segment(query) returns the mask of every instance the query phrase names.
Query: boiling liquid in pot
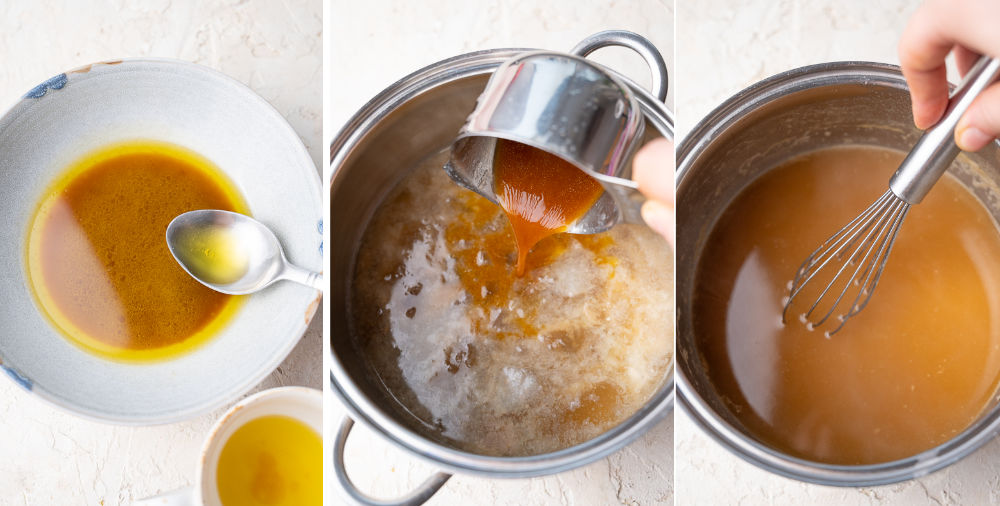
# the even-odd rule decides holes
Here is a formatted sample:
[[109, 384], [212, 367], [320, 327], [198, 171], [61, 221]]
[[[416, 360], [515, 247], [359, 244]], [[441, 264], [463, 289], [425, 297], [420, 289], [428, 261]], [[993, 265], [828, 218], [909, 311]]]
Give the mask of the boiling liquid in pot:
[[949, 440], [974, 422], [995, 393], [1000, 379], [1000, 231], [982, 204], [949, 174], [942, 178], [922, 203], [910, 209], [876, 291], [868, 306], [829, 339], [821, 330], [810, 331], [797, 318], [816, 297], [804, 294], [802, 307], [790, 309], [788, 325], [781, 325], [781, 314], [788, 283], [809, 253], [884, 192], [890, 176], [905, 155], [899, 152], [869, 147], [845, 147], [822, 150], [793, 160], [765, 174], [737, 196], [712, 230], [699, 265], [693, 311], [694, 327], [710, 379], [734, 415], [759, 439], [794, 456], [831, 464], [873, 464], [908, 457]]
[[502, 209], [476, 194], [454, 185], [442, 169], [447, 152], [429, 158], [402, 180], [381, 205], [366, 230], [355, 265], [350, 313], [354, 335], [371, 369], [393, 399], [398, 416], [421, 433], [451, 446], [485, 455], [531, 455], [557, 450], [592, 439], [632, 415], [664, 384], [673, 349], [672, 253], [664, 240], [646, 227], [625, 224], [599, 235], [556, 234], [543, 239], [526, 256], [526, 275], [515, 276], [512, 268], [519, 254], [508, 221]]

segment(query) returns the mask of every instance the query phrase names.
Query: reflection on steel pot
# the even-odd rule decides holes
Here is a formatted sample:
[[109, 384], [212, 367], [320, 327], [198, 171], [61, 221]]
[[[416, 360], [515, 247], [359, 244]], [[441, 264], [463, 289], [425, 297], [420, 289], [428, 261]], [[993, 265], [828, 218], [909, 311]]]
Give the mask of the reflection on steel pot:
[[[644, 433], [669, 413], [673, 400], [673, 367], [668, 370], [667, 380], [638, 412], [607, 432], [587, 442], [560, 451], [527, 457], [490, 457], [457, 450], [419, 434], [396, 418], [382, 387], [374, 382], [349, 333], [347, 308], [355, 255], [367, 223], [378, 205], [401, 177], [421, 160], [450, 146], [492, 73], [504, 62], [528, 50], [498, 49], [462, 55], [434, 64], [402, 79], [370, 101], [346, 125], [331, 145], [332, 177], [330, 191], [331, 204], [330, 293], [331, 386], [353, 418], [400, 447], [446, 471], [502, 478], [527, 477], [556, 473], [585, 465], [616, 451]], [[353, 421], [347, 418], [340, 427], [334, 446], [334, 468], [342, 494], [361, 504], [420, 504], [432, 496], [450, 476], [439, 472], [409, 496], [388, 502], [371, 499], [354, 487], [344, 469], [343, 450]], [[657, 135], [672, 138], [672, 121], [662, 102], [666, 92], [666, 76], [660, 73], [654, 81], [659, 100], [618, 74], [638, 99], [645, 121], [646, 139]], [[645, 55], [654, 69], [665, 69], [661, 59], [646, 41], [632, 34], [623, 39], [621, 31], [595, 35], [577, 50], [582, 56], [603, 45], [625, 45]], [[637, 38], [647, 45], [635, 45]]]
[[[678, 322], [677, 342], [679, 403], [703, 430], [735, 454], [760, 467], [788, 477], [821, 484], [847, 486], [879, 485], [915, 478], [947, 466], [986, 443], [1000, 428], [1000, 404], [996, 399], [969, 428], [942, 445], [905, 459], [870, 465], [832, 465], [805, 460], [774, 449], [755, 438], [730, 411], [710, 381], [694, 335], [692, 312], [696, 268], [712, 227], [737, 194], [764, 173], [790, 158], [823, 148], [844, 145], [868, 145], [908, 151], [922, 134], [912, 124], [909, 95], [898, 67], [878, 63], [844, 62], [805, 67], [774, 76], [735, 95], [704, 118], [682, 142], [678, 150], [678, 238], [676, 291]], [[1000, 218], [1000, 200], [995, 196], [1000, 181], [1000, 145], [995, 144], [979, 152], [962, 156], [948, 169], [985, 204], [994, 218]]]

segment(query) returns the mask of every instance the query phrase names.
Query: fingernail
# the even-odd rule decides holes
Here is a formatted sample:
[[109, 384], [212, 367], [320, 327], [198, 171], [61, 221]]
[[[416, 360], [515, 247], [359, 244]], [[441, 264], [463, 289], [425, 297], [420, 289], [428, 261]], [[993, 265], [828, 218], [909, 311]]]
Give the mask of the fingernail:
[[992, 137], [975, 127], [970, 126], [959, 133], [957, 143], [960, 148], [965, 151], [977, 151], [983, 147], [991, 141]]

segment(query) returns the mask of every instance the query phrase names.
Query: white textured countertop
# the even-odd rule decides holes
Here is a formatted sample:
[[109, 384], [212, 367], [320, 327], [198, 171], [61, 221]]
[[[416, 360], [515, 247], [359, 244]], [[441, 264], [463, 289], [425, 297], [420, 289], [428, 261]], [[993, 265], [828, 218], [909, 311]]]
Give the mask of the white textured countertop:
[[[319, 168], [321, 156], [321, 4], [319, 0], [251, 1], [160, 0], [146, 1], [117, 0], [100, 2], [0, 1], [0, 107], [7, 107], [38, 83], [71, 68], [93, 62], [132, 56], [151, 56], [180, 58], [213, 67], [247, 84], [277, 108], [300, 135]], [[154, 427], [118, 427], [77, 419], [33, 397], [4, 377], [0, 385], [0, 504], [116, 505], [193, 483], [197, 456], [205, 435], [221, 411], [186, 422]], [[323, 370], [320, 356], [322, 315], [319, 311], [301, 342], [272, 375], [252, 391], [287, 385], [303, 385], [321, 389]]]
[[[774, 74], [803, 65], [839, 60], [863, 60], [897, 63], [896, 42], [917, 2], [901, 0], [875, 2], [868, 0], [813, 1], [797, 0], [705, 0], [678, 2], [677, 65], [683, 76], [677, 80], [678, 137], [682, 137], [710, 110], [746, 86]], [[681, 409], [676, 410], [676, 492], [679, 504], [694, 505], [738, 504], [743, 505], [784, 504], [836, 505], [971, 505], [1000, 503], [1000, 441], [996, 440], [955, 465], [925, 477], [890, 486], [857, 488], [839, 488], [811, 485], [781, 477], [744, 462], [705, 435]]]
[[[325, 137], [328, 143], [343, 124], [364, 103], [391, 83], [422, 67], [448, 57], [471, 51], [504, 47], [529, 47], [567, 51], [589, 34], [606, 29], [628, 29], [650, 38], [663, 54], [673, 77], [672, 0], [606, 1], [606, 5], [568, 0], [534, 1], [441, 1], [401, 2], [386, 0], [351, 2], [340, 0], [328, 4], [326, 58], [332, 70], [326, 86]], [[639, 440], [618, 453], [581, 469], [542, 478], [510, 480], [492, 480], [466, 476], [454, 476], [427, 505], [551, 505], [671, 504], [673, 496], [672, 473], [673, 424], [669, 418]], [[411, 490], [434, 470], [357, 425], [347, 446], [346, 460], [351, 477], [364, 491], [386, 499]], [[630, 76], [641, 85], [648, 86], [650, 78], [642, 60], [625, 49], [611, 48], [594, 53], [595, 59]], [[336, 400], [328, 399], [326, 423], [335, 428], [343, 410]], [[327, 504], [343, 503], [328, 485]]]
[[677, 17], [677, 66], [682, 75], [677, 80], [677, 139], [683, 138], [697, 122], [723, 101], [749, 85], [780, 72], [802, 66], [830, 61], [863, 60], [898, 64], [896, 42], [917, 3], [910, 0], [890, 0], [878, 2], [863, 0], [826, 0], [820, 1], [788, 0], [700, 0], [679, 3]]

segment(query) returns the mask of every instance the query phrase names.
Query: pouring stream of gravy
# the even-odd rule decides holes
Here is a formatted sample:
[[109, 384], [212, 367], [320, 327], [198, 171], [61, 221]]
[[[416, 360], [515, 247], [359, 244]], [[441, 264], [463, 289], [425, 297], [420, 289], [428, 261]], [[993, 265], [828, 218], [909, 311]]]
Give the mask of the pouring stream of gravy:
[[548, 236], [567, 230], [568, 226], [585, 214], [602, 194], [603, 188], [598, 181], [567, 161], [541, 150], [521, 143], [498, 138], [494, 158], [494, 186], [496, 195], [510, 222], [516, 239], [518, 255], [516, 272], [519, 277], [524, 275], [527, 255], [538, 242]]

